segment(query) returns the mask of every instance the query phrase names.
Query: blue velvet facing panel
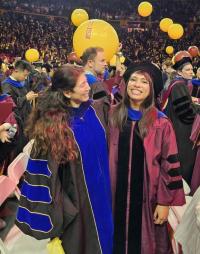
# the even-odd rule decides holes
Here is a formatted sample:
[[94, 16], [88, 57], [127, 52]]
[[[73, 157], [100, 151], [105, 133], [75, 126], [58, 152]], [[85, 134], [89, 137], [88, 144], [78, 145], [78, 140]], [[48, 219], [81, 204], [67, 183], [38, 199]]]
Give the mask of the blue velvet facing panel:
[[72, 127], [75, 137], [80, 149], [82, 160], [84, 173], [90, 201], [93, 213], [98, 235], [101, 248], [103, 254], [112, 254], [113, 232], [112, 207], [111, 209], [111, 193], [109, 173], [108, 156], [106, 137], [105, 132], [100, 122], [95, 113], [94, 109], [90, 106], [82, 116], [74, 116], [72, 120]]

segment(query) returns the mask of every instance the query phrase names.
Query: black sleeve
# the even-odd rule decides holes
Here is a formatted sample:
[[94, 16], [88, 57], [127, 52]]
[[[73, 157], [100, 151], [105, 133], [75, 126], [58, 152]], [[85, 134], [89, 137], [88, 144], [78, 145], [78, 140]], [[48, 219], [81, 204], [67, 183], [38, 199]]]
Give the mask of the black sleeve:
[[191, 96], [187, 87], [184, 83], [182, 84], [178, 84], [174, 85], [174, 86], [171, 93], [172, 103], [173, 108], [175, 113], [180, 120], [181, 121], [186, 124], [190, 124], [193, 123], [196, 114], [196, 110], [194, 104], [193, 104]]
[[27, 101], [26, 97], [25, 95], [21, 96], [14, 91], [10, 85], [11, 84], [5, 83], [1, 85], [3, 93], [9, 94], [11, 96], [15, 103], [18, 109], [21, 109], [23, 107], [24, 103], [28, 102]]
[[106, 97], [110, 94], [109, 90], [108, 90], [103, 82], [98, 82], [94, 83], [91, 87], [91, 96], [93, 100], [97, 100], [102, 99]]

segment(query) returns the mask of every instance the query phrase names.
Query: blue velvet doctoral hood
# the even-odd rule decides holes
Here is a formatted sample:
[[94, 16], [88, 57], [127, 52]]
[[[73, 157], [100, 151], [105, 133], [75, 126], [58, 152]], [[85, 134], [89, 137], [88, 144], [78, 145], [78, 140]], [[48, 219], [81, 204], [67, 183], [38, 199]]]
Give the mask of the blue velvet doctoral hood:
[[12, 86], [17, 88], [21, 88], [25, 86], [23, 85], [26, 83], [14, 80], [9, 77], [8, 77], [2, 82], [2, 84], [7, 83], [8, 83]]

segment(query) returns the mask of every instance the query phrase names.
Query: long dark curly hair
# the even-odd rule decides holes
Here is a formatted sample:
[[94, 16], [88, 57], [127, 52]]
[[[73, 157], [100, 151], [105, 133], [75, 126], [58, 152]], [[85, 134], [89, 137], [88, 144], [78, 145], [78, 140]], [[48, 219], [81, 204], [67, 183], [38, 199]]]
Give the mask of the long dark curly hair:
[[63, 91], [72, 91], [76, 84], [78, 77], [83, 73], [83, 69], [69, 65], [61, 68], [56, 71], [52, 79], [52, 87], [41, 96], [39, 98], [36, 107], [32, 112], [28, 120], [26, 129], [26, 133], [29, 139], [34, 139], [34, 143], [32, 151], [31, 156], [35, 158], [39, 157], [42, 158], [46, 158], [50, 154], [54, 161], [58, 163], [64, 163], [68, 161], [76, 159], [78, 155], [78, 151], [73, 134], [72, 130], [70, 128], [69, 113], [67, 109], [68, 99], [64, 96]]

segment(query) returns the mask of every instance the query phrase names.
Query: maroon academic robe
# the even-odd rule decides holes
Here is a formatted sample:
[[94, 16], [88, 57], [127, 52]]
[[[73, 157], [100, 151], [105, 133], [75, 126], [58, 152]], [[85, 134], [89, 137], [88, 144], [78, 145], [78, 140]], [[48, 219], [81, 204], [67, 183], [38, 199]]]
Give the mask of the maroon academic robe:
[[[148, 134], [143, 141], [145, 154], [144, 165], [143, 195], [142, 214], [142, 226], [141, 249], [141, 254], [171, 254], [173, 253], [168, 239], [167, 224], [159, 225], [155, 225], [153, 221], [153, 214], [157, 204], [169, 206], [172, 205], [183, 205], [185, 202], [184, 192], [182, 186], [182, 178], [179, 173], [180, 163], [177, 156], [177, 148], [175, 135], [171, 124], [169, 120], [163, 117], [162, 118], [158, 118], [150, 129]], [[117, 179], [118, 153], [119, 135], [119, 130], [116, 128], [111, 128], [109, 135], [109, 151], [110, 171], [113, 202], [113, 209], [115, 202], [116, 185]], [[133, 126], [136, 122], [132, 122]]]

